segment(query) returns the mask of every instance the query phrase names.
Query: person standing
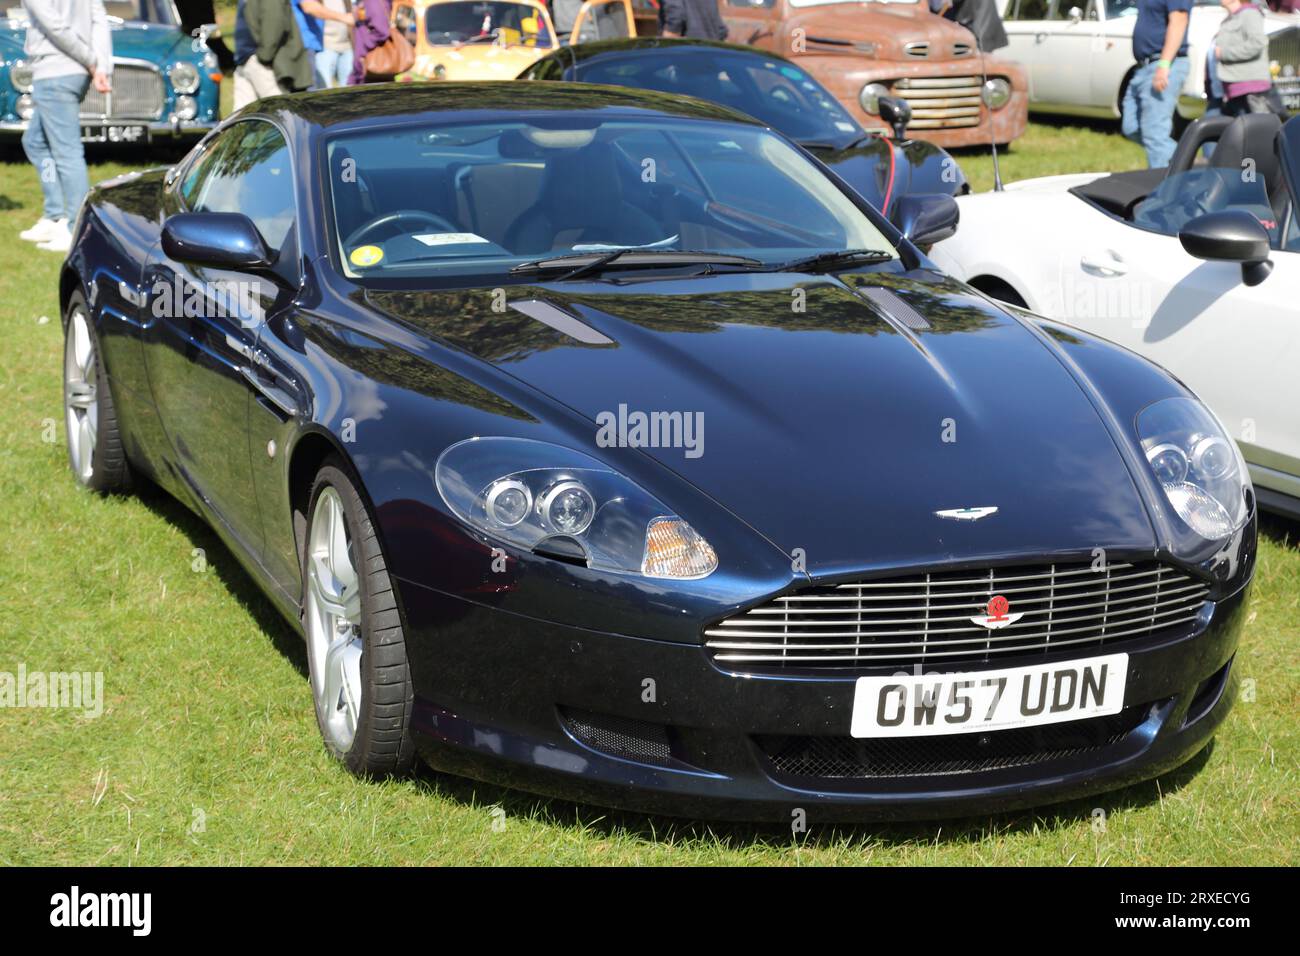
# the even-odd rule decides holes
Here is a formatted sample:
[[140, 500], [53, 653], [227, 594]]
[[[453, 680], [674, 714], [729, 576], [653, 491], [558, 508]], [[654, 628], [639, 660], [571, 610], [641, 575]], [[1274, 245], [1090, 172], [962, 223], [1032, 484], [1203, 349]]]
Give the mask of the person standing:
[[661, 35], [665, 37], [681, 37], [714, 40], [725, 40], [729, 32], [720, 15], [717, 0], [662, 0], [660, 7], [660, 19]]
[[[233, 109], [238, 110], [259, 99], [291, 91], [294, 87], [293, 82], [282, 84], [279, 77], [285, 70], [287, 58], [284, 52], [290, 45], [294, 31], [287, 0], [239, 0], [236, 11], [234, 69]], [[302, 77], [299, 68], [300, 78], [298, 89], [306, 89], [311, 83], [309, 75]], [[305, 50], [300, 50], [299, 56], [305, 65]]]
[[339, 22], [350, 28], [354, 25], [354, 19], [351, 13], [331, 10], [320, 0], [291, 0], [295, 19], [302, 42], [307, 51], [307, 57], [312, 62], [313, 78], [315, 78], [315, 57], [323, 51], [324, 21]]
[[1263, 12], [1252, 3], [1241, 0], [1220, 0], [1228, 14], [1214, 40], [1214, 55], [1217, 63], [1218, 77], [1224, 86], [1222, 110], [1226, 115], [1234, 116], [1249, 112], [1272, 112], [1268, 94], [1272, 87], [1267, 40], [1265, 35]]
[[357, 0], [354, 12], [356, 23], [353, 33], [353, 58], [351, 72], [347, 79], [348, 85], [360, 85], [366, 83], [366, 55], [387, 43], [389, 38], [391, 9], [388, 0]]
[[[196, 37], [200, 27], [216, 23], [214, 0], [177, 0], [176, 4], [180, 17], [182, 30], [187, 36]], [[214, 34], [207, 38], [206, 44], [216, 58], [221, 72], [231, 72], [235, 65], [235, 58], [219, 34]]]
[[1192, 0], [1138, 0], [1138, 11], [1133, 34], [1133, 53], [1138, 65], [1125, 90], [1122, 114], [1122, 132], [1128, 138], [1141, 144], [1146, 151], [1149, 168], [1167, 167], [1177, 145], [1172, 137], [1173, 115], [1190, 69], [1186, 34]]
[[89, 188], [80, 123], [80, 105], [92, 83], [99, 93], [110, 93], [113, 66], [111, 32], [102, 0], [22, 0], [29, 22], [23, 49], [32, 70], [33, 114], [21, 139], [25, 154], [38, 171], [43, 197], [42, 216], [35, 225], [19, 234], [22, 239], [34, 242], [43, 250], [66, 253], [72, 246], [71, 225]]
[[[353, 56], [353, 42], [349, 26], [338, 20], [329, 20], [323, 24], [322, 49], [315, 57], [316, 88], [323, 89], [346, 85], [352, 70]], [[336, 13], [350, 13], [347, 0], [323, 0], [324, 6]]]

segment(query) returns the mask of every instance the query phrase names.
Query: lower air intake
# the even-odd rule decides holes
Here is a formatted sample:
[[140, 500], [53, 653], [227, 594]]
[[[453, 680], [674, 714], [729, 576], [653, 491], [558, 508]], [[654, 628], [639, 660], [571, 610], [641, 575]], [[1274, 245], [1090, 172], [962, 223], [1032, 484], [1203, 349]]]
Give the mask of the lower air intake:
[[674, 762], [667, 726], [646, 721], [573, 709], [564, 709], [560, 712], [565, 727], [574, 738], [589, 748], [626, 759], [657, 764], [668, 764]]

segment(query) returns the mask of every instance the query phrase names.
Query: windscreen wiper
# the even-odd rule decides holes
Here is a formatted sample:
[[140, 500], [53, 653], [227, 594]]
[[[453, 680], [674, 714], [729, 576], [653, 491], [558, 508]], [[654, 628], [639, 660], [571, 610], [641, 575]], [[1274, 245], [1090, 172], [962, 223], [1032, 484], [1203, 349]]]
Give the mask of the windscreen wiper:
[[555, 281], [566, 281], [598, 273], [612, 266], [625, 267], [691, 265], [730, 265], [748, 268], [758, 268], [763, 265], [760, 260], [728, 254], [685, 250], [656, 250], [633, 247], [604, 251], [569, 254], [521, 263], [510, 270], [512, 274], [565, 270]]
[[771, 267], [772, 272], [810, 272], [829, 271], [840, 268], [845, 268], [851, 265], [890, 261], [895, 257], [888, 251], [868, 249], [851, 249], [825, 252], [792, 260]]

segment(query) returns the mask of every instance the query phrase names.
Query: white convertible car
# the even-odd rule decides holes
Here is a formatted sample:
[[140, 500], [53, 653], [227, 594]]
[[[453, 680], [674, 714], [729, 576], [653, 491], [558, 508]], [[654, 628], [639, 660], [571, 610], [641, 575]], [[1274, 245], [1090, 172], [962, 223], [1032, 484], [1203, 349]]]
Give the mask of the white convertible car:
[[[1198, 119], [1184, 134], [1169, 168], [1110, 174], [1067, 175], [1017, 182], [1002, 191], [960, 197], [961, 225], [956, 235], [932, 248], [931, 257], [940, 267], [989, 295], [1120, 343], [1167, 367], [1214, 409], [1243, 449], [1263, 507], [1300, 517], [1300, 221], [1300, 117], [1283, 126], [1273, 114]], [[1209, 163], [1197, 159], [1205, 144], [1215, 144]]]
[[[1001, 54], [1025, 67], [1030, 85], [1030, 110], [1101, 117], [1119, 117], [1123, 93], [1135, 65], [1132, 53], [1132, 39], [1138, 0], [1003, 0], [1002, 12], [1009, 45]], [[1201, 115], [1205, 104], [1205, 57], [1226, 14], [1218, 0], [1194, 0], [1188, 31], [1190, 72], [1180, 98], [1179, 113], [1188, 120]], [[1265, 29], [1269, 37], [1269, 52], [1275, 85], [1289, 110], [1300, 113], [1300, 15], [1265, 11]]]

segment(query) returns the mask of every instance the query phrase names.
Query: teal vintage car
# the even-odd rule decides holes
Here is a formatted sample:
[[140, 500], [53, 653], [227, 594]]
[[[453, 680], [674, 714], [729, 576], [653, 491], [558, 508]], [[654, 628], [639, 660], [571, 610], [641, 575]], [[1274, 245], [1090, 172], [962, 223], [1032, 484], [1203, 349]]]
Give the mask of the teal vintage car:
[[[101, 94], [91, 88], [81, 106], [82, 141], [104, 143], [139, 144], [200, 136], [218, 123], [221, 72], [205, 41], [215, 26], [199, 29], [194, 37], [183, 32], [173, 0], [104, 0], [112, 27], [114, 70], [111, 94]], [[33, 111], [31, 70], [22, 57], [27, 18], [24, 8], [13, 0], [0, 0], [12, 4], [0, 12], [0, 140], [16, 141], [25, 129]]]

